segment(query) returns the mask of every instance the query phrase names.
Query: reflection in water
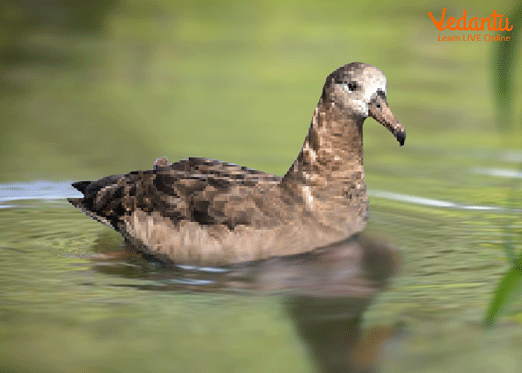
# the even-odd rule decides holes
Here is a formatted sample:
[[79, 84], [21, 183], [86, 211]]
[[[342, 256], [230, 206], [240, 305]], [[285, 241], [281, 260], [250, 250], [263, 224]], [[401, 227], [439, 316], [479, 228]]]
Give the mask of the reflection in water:
[[[389, 334], [386, 330], [376, 338], [375, 332], [370, 333], [370, 337], [361, 339], [361, 327], [362, 315], [376, 294], [385, 287], [391, 276], [398, 271], [399, 255], [387, 245], [378, 241], [359, 236], [347, 241], [317, 251], [315, 258], [300, 266], [299, 276], [292, 279], [296, 283], [295, 294], [287, 303], [287, 309], [301, 337], [308, 345], [312, 355], [322, 372], [374, 372], [377, 364], [377, 349]], [[295, 281], [301, 277], [302, 282]]]
[[[118, 261], [118, 265], [107, 265], [108, 261], [96, 267], [101, 272], [131, 276], [143, 276], [152, 282], [137, 287], [144, 290], [170, 290], [189, 289], [199, 291], [209, 291], [215, 289], [237, 289], [279, 293], [284, 291], [285, 307], [295, 326], [298, 333], [307, 345], [318, 367], [325, 372], [371, 372], [376, 370], [378, 346], [391, 334], [392, 329], [385, 328], [370, 330], [366, 338], [361, 338], [361, 325], [362, 315], [378, 292], [384, 289], [391, 277], [398, 272], [400, 260], [398, 253], [384, 242], [361, 235], [357, 235], [347, 240], [303, 254], [275, 258], [236, 265], [225, 268], [178, 267], [166, 268], [161, 263], [144, 261], [138, 257], [127, 257], [125, 262]], [[98, 245], [98, 253], [102, 245]]]
[[377, 372], [378, 358], [378, 353], [382, 343], [394, 332], [394, 327], [376, 327], [364, 332], [361, 330], [362, 314], [370, 303], [372, 298], [360, 298], [356, 297], [336, 298], [302, 297], [295, 297], [290, 300], [287, 305], [288, 312], [292, 318], [301, 337], [307, 344], [314, 360], [321, 372]]

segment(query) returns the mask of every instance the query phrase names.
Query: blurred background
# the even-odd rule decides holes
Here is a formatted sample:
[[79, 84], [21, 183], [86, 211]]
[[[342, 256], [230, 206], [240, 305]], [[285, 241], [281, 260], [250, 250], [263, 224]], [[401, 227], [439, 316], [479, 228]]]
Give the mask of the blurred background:
[[[362, 3], [260, 1], [248, 2], [163, 1], [121, 0], [69, 1], [51, 0], [6, 0], [0, 5], [3, 30], [0, 37], [1, 89], [0, 111], [1, 121], [0, 157], [1, 181], [56, 180], [99, 177], [149, 167], [158, 156], [167, 156], [172, 161], [190, 156], [206, 156], [283, 174], [299, 152], [326, 76], [340, 65], [355, 61], [370, 63], [382, 69], [388, 76], [388, 95], [391, 108], [408, 130], [407, 146], [399, 151], [389, 133], [370, 119], [365, 126], [365, 142], [367, 173], [400, 156], [400, 168], [407, 168], [408, 162], [416, 162], [427, 148], [455, 150], [497, 149], [506, 147], [495, 123], [494, 64], [493, 51], [499, 42], [440, 42], [437, 35], [461, 35], [460, 31], [438, 31], [427, 14], [430, 10], [438, 20], [443, 10], [438, 2], [422, 1], [413, 6], [392, 2], [378, 1], [369, 6]], [[469, 18], [487, 16], [493, 11], [492, 4], [475, 1], [448, 3], [446, 16], [461, 17], [464, 8]], [[519, 69], [512, 67], [514, 101], [520, 104], [522, 87]], [[497, 13], [514, 11], [514, 2], [495, 2]], [[508, 145], [515, 149], [520, 143], [520, 130], [510, 134]], [[521, 105], [516, 105], [515, 118], [520, 118]]]
[[[521, 190], [522, 172], [522, 63], [519, 33], [522, 9], [521, 2], [421, 1], [406, 4], [402, 1], [347, 2], [343, 1], [219, 1], [116, 0], [4, 0], [0, 2], [0, 172], [1, 191], [14, 189], [18, 200], [27, 198], [34, 188], [49, 189], [63, 181], [92, 179], [151, 167], [156, 157], [167, 156], [171, 162], [190, 156], [214, 158], [282, 175], [298, 155], [327, 75], [343, 64], [358, 61], [378, 66], [388, 77], [388, 103], [408, 134], [402, 149], [389, 132], [371, 118], [364, 126], [365, 169], [371, 208], [367, 232], [387, 238], [402, 250], [403, 268], [388, 290], [376, 299], [364, 317], [364, 327], [401, 324], [407, 331], [393, 342], [381, 371], [397, 372], [468, 371], [514, 372], [520, 365], [522, 304], [514, 302], [502, 326], [484, 340], [480, 325], [496, 285], [510, 264], [502, 248], [522, 249]], [[314, 366], [291, 321], [292, 316], [276, 298], [240, 297], [225, 294], [141, 291], [145, 280], [139, 276], [92, 271], [91, 255], [102, 247], [116, 248], [121, 241], [114, 232], [85, 217], [62, 200], [52, 204], [1, 199], [0, 227], [0, 367], [10, 371], [65, 372], [154, 371], [263, 372], [314, 371]], [[479, 41], [441, 42], [437, 37], [498, 32], [438, 31], [426, 12], [439, 19], [445, 6], [447, 17], [486, 17], [494, 11], [511, 17], [511, 42]], [[70, 188], [60, 198], [76, 193]], [[44, 184], [12, 184], [38, 181]]]

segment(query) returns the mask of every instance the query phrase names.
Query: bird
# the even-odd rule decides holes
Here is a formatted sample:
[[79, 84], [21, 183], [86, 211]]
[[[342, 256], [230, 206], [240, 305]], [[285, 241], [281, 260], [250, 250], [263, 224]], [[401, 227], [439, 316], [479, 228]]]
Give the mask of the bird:
[[104, 177], [96, 181], [81, 181], [71, 184], [83, 194], [83, 198], [68, 198], [69, 202], [90, 217], [115, 230], [123, 237], [126, 248], [164, 263], [221, 266], [303, 253], [344, 240], [362, 231], [367, 223], [369, 206], [363, 164], [363, 122], [370, 116], [388, 129], [402, 147], [406, 137], [404, 126], [393, 114], [387, 103], [387, 78], [380, 69], [369, 64], [354, 62], [340, 67], [328, 75], [300, 152], [284, 177], [221, 161], [199, 157], [190, 157], [171, 164], [166, 157], [158, 158], [151, 169]]

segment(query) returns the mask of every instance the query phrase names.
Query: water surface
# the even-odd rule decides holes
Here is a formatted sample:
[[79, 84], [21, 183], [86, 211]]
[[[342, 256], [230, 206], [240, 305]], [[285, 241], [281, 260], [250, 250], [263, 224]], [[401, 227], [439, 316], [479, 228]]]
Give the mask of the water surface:
[[[299, 265], [270, 263], [259, 269], [243, 269], [230, 278], [230, 273], [189, 267], [165, 270], [136, 258], [110, 260], [105, 256], [120, 249], [121, 240], [117, 234], [81, 214], [64, 200], [64, 196], [78, 196], [69, 182], [32, 182], [0, 185], [1, 225], [8, 228], [0, 233], [0, 281], [2, 292], [0, 341], [5, 366], [14, 369], [48, 371], [170, 370], [175, 364], [177, 371], [243, 371], [314, 371], [325, 352], [316, 348], [336, 339], [320, 336], [344, 329], [346, 334], [341, 340], [346, 342], [357, 336], [349, 350], [356, 354], [358, 367], [375, 367], [384, 372], [437, 371], [459, 367], [459, 371], [475, 371], [482, 365], [506, 372], [521, 362], [517, 352], [522, 346], [521, 327], [515, 322], [520, 306], [515, 306], [511, 318], [503, 319], [498, 328], [486, 332], [480, 325], [497, 280], [508, 267], [501, 245], [509, 237], [518, 238], [522, 230], [519, 218], [520, 205], [494, 204], [455, 196], [448, 200], [370, 188], [371, 216], [366, 235], [393, 243], [397, 248], [394, 255], [402, 262], [399, 273], [371, 291], [364, 291], [366, 282], [344, 288], [343, 294], [323, 284], [318, 295], [316, 286], [309, 278], [325, 278], [325, 274], [313, 266], [304, 270]], [[518, 174], [513, 164], [497, 157], [498, 171], [483, 173], [479, 159], [456, 178], [450, 174], [439, 182], [448, 190], [465, 180], [481, 178], [483, 184], [500, 188], [516, 179]], [[344, 272], [352, 265], [344, 264]]]

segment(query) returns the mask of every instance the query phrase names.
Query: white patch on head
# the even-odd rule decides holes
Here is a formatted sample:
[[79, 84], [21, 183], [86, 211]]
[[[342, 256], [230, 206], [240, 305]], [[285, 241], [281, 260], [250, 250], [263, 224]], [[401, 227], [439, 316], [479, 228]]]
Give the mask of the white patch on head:
[[379, 69], [373, 66], [366, 66], [363, 70], [359, 71], [352, 76], [355, 81], [360, 85], [359, 89], [355, 91], [350, 91], [347, 85], [342, 86], [347, 92], [350, 95], [351, 107], [354, 111], [365, 117], [368, 117], [368, 107], [372, 98], [377, 94], [378, 90], [382, 90], [386, 94], [387, 79], [383, 72]]

